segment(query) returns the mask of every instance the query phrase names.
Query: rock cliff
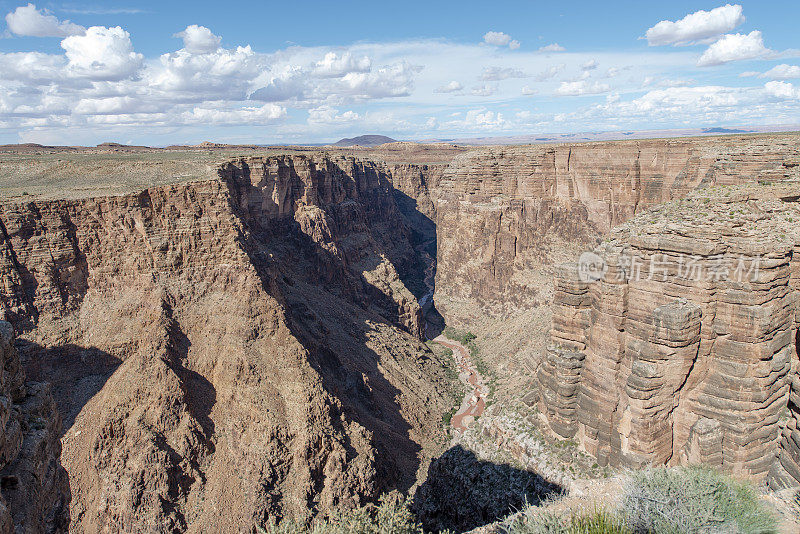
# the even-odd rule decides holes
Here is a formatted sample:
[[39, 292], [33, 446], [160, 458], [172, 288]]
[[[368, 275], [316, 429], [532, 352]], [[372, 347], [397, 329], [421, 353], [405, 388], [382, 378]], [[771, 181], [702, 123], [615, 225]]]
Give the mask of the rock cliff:
[[437, 296], [441, 302], [451, 299], [467, 299], [491, 305], [514, 303], [528, 306], [538, 298], [538, 279], [528, 275], [543, 264], [552, 264], [560, 251], [573, 244], [586, 244], [650, 206], [683, 197], [696, 188], [749, 182], [781, 180], [798, 174], [790, 160], [797, 153], [796, 138], [791, 135], [776, 135], [709, 139], [651, 140], [552, 146], [498, 147], [479, 149], [455, 156], [442, 174], [434, 194], [438, 234], [448, 238], [439, 240], [437, 279]]
[[70, 489], [66, 472], [60, 462], [61, 444], [59, 440], [61, 422], [48, 384], [27, 382], [14, 342], [15, 338], [12, 324], [0, 321], [0, 411], [0, 424], [3, 430], [0, 436], [0, 533], [23, 532], [37, 534], [66, 532], [69, 522]]
[[420, 342], [420, 307], [401, 279], [413, 268], [413, 249], [393, 197], [384, 167], [352, 158], [317, 155], [242, 159], [220, 167], [218, 179], [154, 187], [136, 194], [65, 201], [42, 201], [0, 204], [2, 227], [0, 308], [22, 334], [19, 346], [26, 366], [35, 378], [52, 382], [66, 426], [62, 461], [70, 475], [72, 532], [248, 531], [271, 516], [303, 516], [373, 499], [383, 490], [410, 488], [431, 446], [439, 439], [449, 384], [433, 354]]
[[800, 361], [797, 354], [798, 250], [800, 243], [800, 189], [797, 185], [753, 186], [711, 188], [643, 213], [615, 231], [594, 253], [584, 254], [578, 264], [562, 265], [556, 272], [551, 341], [538, 372], [541, 391], [540, 406], [552, 432], [575, 440], [600, 463], [636, 467], [652, 464], [709, 464], [761, 480], [800, 481], [798, 470], [796, 383]]

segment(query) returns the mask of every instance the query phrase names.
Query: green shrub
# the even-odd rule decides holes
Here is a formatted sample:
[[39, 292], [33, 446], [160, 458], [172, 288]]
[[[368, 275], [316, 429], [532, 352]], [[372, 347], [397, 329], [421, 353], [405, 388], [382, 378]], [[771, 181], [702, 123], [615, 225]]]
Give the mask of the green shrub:
[[309, 526], [293, 520], [284, 520], [279, 523], [272, 518], [264, 528], [259, 528], [260, 534], [423, 534], [423, 530], [410, 510], [406, 501], [401, 495], [393, 493], [382, 496], [378, 505], [369, 504], [359, 508], [347, 511], [343, 511], [326, 521], [316, 520]]
[[520, 516], [500, 529], [505, 534], [631, 534], [631, 532], [617, 515], [604, 510], [598, 510], [592, 513], [584, 515], [577, 514], [562, 516], [546, 513], [530, 517]]
[[694, 532], [734, 532], [744, 534], [757, 534], [777, 532], [775, 516], [766, 508], [750, 485], [735, 480], [712, 469], [697, 467], [683, 468], [651, 468], [634, 473], [624, 489], [621, 512], [628, 525], [636, 532], [663, 534]]

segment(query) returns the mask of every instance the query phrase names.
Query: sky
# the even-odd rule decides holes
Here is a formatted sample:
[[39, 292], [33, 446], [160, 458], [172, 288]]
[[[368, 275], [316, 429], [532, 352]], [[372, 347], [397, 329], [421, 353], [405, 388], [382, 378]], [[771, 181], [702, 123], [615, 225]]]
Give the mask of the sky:
[[409, 140], [686, 128], [800, 125], [800, 2], [793, 0], [722, 2], [570, 1], [377, 1], [155, 2], [19, 2], [0, 0], [0, 143], [91, 145], [108, 142], [157, 146], [207, 141], [256, 144], [323, 143], [362, 134], [381, 134]]

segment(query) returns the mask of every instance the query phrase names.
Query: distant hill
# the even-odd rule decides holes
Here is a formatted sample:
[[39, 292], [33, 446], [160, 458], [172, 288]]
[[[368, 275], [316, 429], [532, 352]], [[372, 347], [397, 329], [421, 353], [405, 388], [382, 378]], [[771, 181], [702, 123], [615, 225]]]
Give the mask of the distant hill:
[[396, 140], [386, 136], [380, 135], [363, 135], [352, 138], [345, 138], [333, 143], [333, 146], [354, 146], [352, 145], [366, 146], [370, 147], [388, 143], [396, 142]]
[[717, 127], [711, 128], [704, 128], [702, 133], [714, 133], [725, 134], [746, 133], [750, 133], [753, 131], [751, 130], [736, 129], [732, 129]]

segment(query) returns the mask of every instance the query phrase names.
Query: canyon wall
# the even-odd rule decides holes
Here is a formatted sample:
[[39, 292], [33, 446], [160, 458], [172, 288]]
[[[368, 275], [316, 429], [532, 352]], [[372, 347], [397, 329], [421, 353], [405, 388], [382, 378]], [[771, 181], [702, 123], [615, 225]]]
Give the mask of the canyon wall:
[[497, 147], [478, 149], [456, 156], [443, 172], [434, 195], [439, 240], [436, 292], [439, 300], [466, 299], [490, 305], [514, 303], [528, 306], [538, 300], [539, 279], [528, 275], [543, 265], [558, 263], [561, 251], [593, 244], [598, 236], [650, 206], [682, 197], [700, 187], [762, 181], [775, 181], [798, 175], [793, 159], [797, 153], [796, 137], [784, 135], [634, 141], [551, 146]]
[[767, 479], [798, 482], [797, 413], [797, 320], [800, 229], [799, 185], [752, 186], [707, 190], [645, 212], [617, 230], [592, 253], [585, 253], [578, 264], [561, 265], [556, 271], [551, 341], [538, 372], [541, 393], [540, 408], [551, 430], [560, 437], [576, 439], [599, 463], [632, 467], [663, 464], [703, 464], [715, 466], [762, 481]]
[[19, 333], [18, 348], [31, 377], [51, 382], [65, 426], [61, 461], [69, 473], [71, 530], [75, 532], [210, 531], [248, 531], [274, 517], [327, 513], [339, 506], [360, 504], [389, 489], [408, 489], [429, 450], [441, 437], [441, 417], [450, 396], [442, 365], [420, 341], [421, 317], [418, 304], [401, 279], [415, 268], [410, 233], [396, 206], [386, 170], [378, 164], [343, 157], [287, 156], [238, 160], [221, 166], [218, 179], [156, 187], [123, 196], [0, 204], [0, 311]]

